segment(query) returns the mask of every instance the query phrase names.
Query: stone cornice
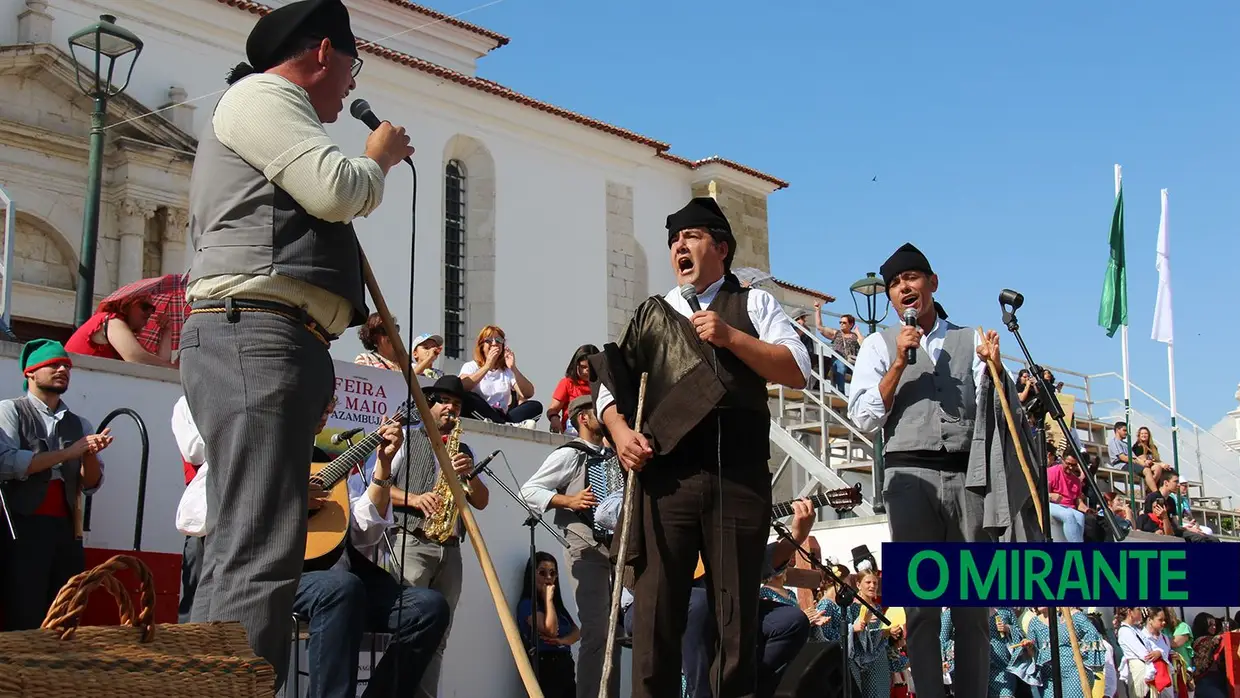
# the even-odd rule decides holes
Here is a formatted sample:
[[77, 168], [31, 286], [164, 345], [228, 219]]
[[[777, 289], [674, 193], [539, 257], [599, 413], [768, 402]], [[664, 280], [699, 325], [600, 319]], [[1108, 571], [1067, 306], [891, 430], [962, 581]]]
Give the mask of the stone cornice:
[[[67, 52], [52, 44], [20, 44], [0, 47], [0, 73], [22, 75], [28, 78], [54, 81], [80, 95], [77, 85], [75, 62]], [[109, 100], [109, 114], [113, 128], [141, 135], [151, 143], [191, 153], [197, 149], [197, 142], [194, 137], [182, 131], [160, 115], [150, 115], [151, 109], [123, 92]], [[93, 79], [93, 73], [83, 68], [83, 77]]]

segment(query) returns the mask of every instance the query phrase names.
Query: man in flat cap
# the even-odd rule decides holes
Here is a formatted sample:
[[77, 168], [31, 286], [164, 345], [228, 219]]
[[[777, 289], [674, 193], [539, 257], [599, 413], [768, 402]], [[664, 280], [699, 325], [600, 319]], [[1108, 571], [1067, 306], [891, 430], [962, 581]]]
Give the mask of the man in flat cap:
[[[636, 570], [633, 641], [633, 697], [640, 698], [678, 695], [682, 663], [681, 648], [699, 555], [704, 566], [704, 581], [718, 633], [712, 680], [721, 675], [712, 692], [715, 696], [753, 696], [758, 694], [757, 645], [760, 636], [758, 597], [771, 516], [767, 382], [802, 388], [810, 371], [810, 358], [782, 306], [766, 291], [743, 287], [730, 271], [737, 245], [730, 224], [714, 199], [701, 196], [667, 218], [669, 260], [679, 288], [642, 302], [617, 344], [609, 344], [590, 361], [598, 379], [596, 407], [624, 466], [640, 472], [631, 544], [640, 557], [623, 561]], [[641, 433], [633, 430], [640, 375], [649, 373]]]
[[207, 539], [201, 580], [192, 615], [194, 621], [241, 621], [257, 654], [273, 664], [282, 683], [287, 662], [292, 606], [305, 547], [308, 470], [316, 425], [333, 392], [334, 370], [328, 347], [333, 338], [367, 318], [359, 247], [351, 221], [372, 212], [382, 200], [386, 172], [412, 153], [405, 130], [384, 123], [369, 136], [363, 156], [347, 158], [325, 132], [324, 123], [336, 121], [361, 65], [347, 10], [339, 0], [302, 0], [271, 11], [256, 23], [246, 43], [247, 62], [232, 69], [225, 92], [200, 138], [191, 181], [190, 230], [195, 249], [187, 296], [193, 307], [182, 333], [180, 367], [187, 401], [203, 437], [212, 470], [207, 492], [214, 533]]
[[582, 395], [569, 402], [568, 420], [577, 430], [578, 437], [551, 452], [540, 467], [521, 487], [521, 496], [534, 511], [554, 511], [552, 518], [567, 542], [568, 573], [574, 581], [581, 636], [578, 658], [576, 692], [578, 698], [615, 698], [619, 695], [620, 675], [620, 653], [614, 653], [608, 690], [599, 692], [604, 662], [612, 570], [608, 548], [610, 533], [594, 520], [598, 503], [612, 493], [623, 489], [623, 481], [614, 451], [606, 447], [591, 395]]
[[[848, 409], [849, 416], [863, 432], [883, 431], [887, 509], [893, 542], [971, 542], [992, 540], [1005, 526], [994, 522], [1009, 513], [1007, 501], [993, 518], [988, 512], [995, 494], [1006, 496], [1006, 489], [991, 493], [985, 469], [990, 465], [984, 453], [970, 453], [977, 426], [995, 420], [987, 407], [992, 386], [985, 361], [999, 359], [999, 336], [993, 329], [980, 337], [976, 330], [948, 322], [946, 313], [934, 297], [939, 281], [926, 257], [912, 244], [904, 244], [880, 268], [890, 302], [901, 318], [910, 307], [917, 318], [914, 325], [898, 324], [866, 337], [857, 356]], [[956, 640], [956, 665], [953, 680], [958, 696], [986, 696], [989, 664], [987, 610], [983, 608], [955, 608], [952, 615]], [[940, 634], [941, 607], [908, 608], [908, 645], [913, 674], [918, 678], [918, 698], [943, 698], [943, 684], [934, 678], [942, 674]], [[913, 362], [906, 360], [909, 350], [916, 356]], [[1006, 466], [1001, 457], [996, 467]]]

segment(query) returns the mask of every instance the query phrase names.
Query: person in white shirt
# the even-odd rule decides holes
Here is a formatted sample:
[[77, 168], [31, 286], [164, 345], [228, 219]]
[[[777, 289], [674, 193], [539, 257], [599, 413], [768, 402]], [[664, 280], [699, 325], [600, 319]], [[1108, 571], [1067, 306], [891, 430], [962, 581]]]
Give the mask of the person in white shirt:
[[[356, 694], [358, 660], [363, 632], [391, 633], [393, 640], [371, 674], [363, 697], [411, 696], [447, 630], [450, 612], [445, 598], [437, 591], [401, 584], [377, 564], [384, 532], [393, 525], [391, 493], [392, 462], [404, 442], [401, 426], [392, 422], [378, 429], [385, 441], [380, 445], [370, 481], [349, 491], [350, 516], [347, 536], [335, 553], [324, 558], [332, 561], [301, 572], [292, 611], [309, 624], [309, 698], [353, 698]], [[174, 409], [173, 429], [184, 460], [201, 457], [201, 441], [188, 409]], [[183, 511], [207, 507], [205, 501], [185, 502], [185, 497], [204, 497], [204, 490], [188, 488], [178, 511], [179, 527], [185, 526]], [[308, 508], [311, 513], [322, 505], [328, 494], [311, 482]], [[316, 433], [323, 431], [335, 405], [335, 397], [321, 416]], [[331, 460], [327, 453], [314, 446], [314, 463]], [[212, 531], [199, 525], [188, 532], [199, 537]], [[349, 478], [361, 478], [359, 473], [350, 473]]]
[[[574, 581], [581, 634], [577, 663], [577, 698], [598, 697], [603, 667], [609, 609], [611, 577], [613, 570], [607, 545], [610, 541], [594, 518], [596, 504], [613, 491], [623, 491], [623, 484], [613, 452], [605, 446], [601, 426], [595, 414], [592, 397], [583, 394], [569, 404], [569, 422], [576, 427], [578, 438], [554, 450], [521, 488], [521, 497], [535, 512], [554, 511], [554, 520], [567, 541], [568, 572]], [[620, 654], [615, 652], [606, 697], [618, 696], [620, 680]]]
[[476, 340], [472, 360], [463, 365], [458, 373], [467, 392], [462, 414], [468, 417], [533, 429], [544, 408], [540, 402], [532, 399], [535, 391], [534, 385], [517, 367], [516, 358], [503, 330], [497, 326], [489, 325], [481, 329]]
[[[882, 431], [886, 481], [875, 484], [885, 496], [893, 542], [972, 542], [992, 539], [983, 527], [985, 499], [976, 487], [966, 487], [979, 395], [990, 388], [986, 360], [999, 361], [999, 337], [993, 330], [980, 339], [975, 329], [950, 324], [942, 307], [934, 299], [940, 281], [924, 254], [911, 244], [904, 244], [880, 268], [888, 297], [899, 318], [911, 311], [915, 324], [898, 324], [866, 337], [856, 358], [848, 405], [849, 418], [864, 432]], [[989, 672], [989, 627], [986, 608], [956, 608], [952, 617], [957, 639], [954, 687], [959, 696], [985, 696]], [[939, 607], [908, 608], [908, 652], [914, 676], [935, 676], [942, 670], [941, 615]], [[943, 698], [945, 689], [938, 681], [921, 681], [918, 698]]]

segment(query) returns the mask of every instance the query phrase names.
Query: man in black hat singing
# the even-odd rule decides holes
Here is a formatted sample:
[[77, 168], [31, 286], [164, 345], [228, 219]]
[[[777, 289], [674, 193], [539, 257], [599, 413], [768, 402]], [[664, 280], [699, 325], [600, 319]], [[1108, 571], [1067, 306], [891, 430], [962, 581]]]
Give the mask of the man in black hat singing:
[[[680, 288], [642, 302], [617, 344], [610, 344], [590, 361], [598, 379], [596, 405], [624, 467], [640, 471], [633, 527], [637, 558], [624, 561], [636, 571], [633, 641], [633, 697], [642, 698], [680, 694], [681, 648], [699, 554], [706, 570], [703, 581], [718, 630], [714, 670], [723, 674], [712, 695], [734, 697], [758, 695], [757, 646], [760, 635], [758, 596], [771, 516], [767, 382], [803, 387], [809, 374], [810, 358], [782, 306], [767, 292], [742, 286], [730, 270], [737, 244], [730, 225], [714, 199], [701, 196], [667, 218], [669, 261]], [[640, 376], [649, 372], [641, 433], [633, 430]]]
[[[848, 407], [849, 417], [865, 432], [883, 429], [887, 510], [893, 542], [958, 542], [991, 541], [988, 507], [992, 504], [983, 462], [981, 481], [976, 480], [970, 450], [978, 417], [979, 395], [988, 395], [991, 385], [985, 360], [999, 358], [999, 337], [994, 330], [980, 338], [975, 330], [948, 322], [946, 313], [934, 299], [939, 282], [926, 257], [914, 246], [906, 243], [879, 268], [891, 303], [900, 318], [911, 308], [917, 320], [913, 325], [898, 324], [866, 337], [856, 361]], [[986, 696], [989, 664], [987, 610], [983, 608], [956, 608], [951, 616], [956, 630], [956, 666], [953, 681], [959, 696]], [[942, 661], [939, 636], [941, 608], [908, 608], [908, 651], [920, 698], [943, 698]]]
[[334, 370], [327, 346], [341, 332], [367, 318], [359, 248], [351, 220], [371, 213], [382, 200], [386, 172], [413, 152], [404, 130], [384, 123], [369, 136], [363, 156], [345, 157], [326, 134], [323, 124], [336, 121], [361, 65], [347, 10], [339, 0], [302, 0], [272, 11], [257, 22], [246, 43], [247, 61], [230, 71], [227, 89], [200, 138], [191, 181], [190, 230], [195, 249], [187, 295], [193, 310], [182, 332], [180, 366], [187, 401], [203, 437], [212, 470], [207, 493], [214, 534], [207, 539], [202, 576], [191, 619], [198, 621], [241, 621], [256, 652], [274, 665], [281, 683], [287, 666], [291, 611], [305, 548], [308, 471], [316, 423], [333, 393]]

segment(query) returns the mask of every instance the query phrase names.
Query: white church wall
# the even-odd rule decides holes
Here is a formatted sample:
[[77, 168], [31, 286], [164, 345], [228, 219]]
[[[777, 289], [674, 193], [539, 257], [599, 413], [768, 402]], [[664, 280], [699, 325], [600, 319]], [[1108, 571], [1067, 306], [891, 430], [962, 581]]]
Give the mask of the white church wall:
[[[477, 320], [493, 321], [507, 331], [522, 369], [535, 384], [537, 398], [546, 404], [573, 349], [583, 343], [601, 344], [608, 340], [607, 182], [633, 188], [633, 232], [649, 278], [633, 281], [634, 290], [663, 294], [673, 283], [666, 259], [665, 217], [688, 200], [691, 170], [654, 158], [653, 149], [366, 54], [366, 64], [353, 97], [366, 97], [378, 115], [408, 127], [417, 150], [418, 188], [413, 332], [443, 332], [443, 157], [453, 139], [466, 137], [484, 145], [494, 163], [494, 273], [467, 289], [468, 302], [481, 308]], [[148, 105], [166, 104], [170, 86], [182, 87], [195, 102], [194, 131], [203, 129], [224, 85], [224, 72], [242, 58], [245, 35], [257, 17], [211, 0], [180, 0], [166, 3], [143, 2], [115, 9], [119, 22], [142, 37], [146, 43], [127, 93]], [[409, 237], [412, 178], [403, 164], [389, 174], [383, 206], [355, 224], [392, 312], [408, 334]], [[53, 41], [63, 47], [69, 34], [95, 20], [99, 11], [94, 5], [67, 0], [46, 10], [54, 16]], [[368, 130], [344, 113], [328, 130], [346, 153], [362, 152]], [[351, 359], [361, 348], [352, 330], [332, 347], [337, 358]], [[23, 4], [17, 0], [0, 0], [0, 11], [14, 17]], [[483, 323], [466, 319], [466, 351]]]

